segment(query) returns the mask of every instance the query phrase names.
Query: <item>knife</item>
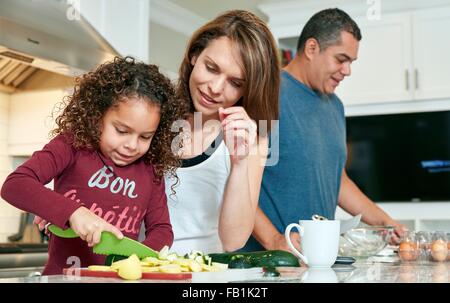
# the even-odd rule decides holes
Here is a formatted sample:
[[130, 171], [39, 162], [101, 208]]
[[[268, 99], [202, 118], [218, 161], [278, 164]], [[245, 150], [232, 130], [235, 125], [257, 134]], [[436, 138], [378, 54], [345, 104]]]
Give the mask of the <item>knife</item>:
[[[93, 247], [93, 252], [97, 254], [107, 255], [116, 254], [114, 255], [130, 256], [135, 253], [140, 259], [148, 257], [158, 257], [158, 253], [145, 245], [139, 242], [124, 236], [124, 239], [119, 239], [113, 234], [104, 230], [101, 235], [101, 241]], [[48, 226], [48, 230], [55, 235], [62, 238], [75, 238], [79, 237], [74, 231], [73, 229], [69, 228], [64, 230], [55, 225], [51, 224]]]
[[347, 220], [341, 220], [340, 227], [340, 233], [341, 235], [345, 234], [348, 230], [355, 228], [360, 222], [362, 215], [363, 214], [359, 214]]
[[[347, 220], [340, 220], [340, 235], [344, 234], [349, 230], [354, 228], [357, 227], [360, 222], [362, 215], [363, 214], [359, 214]], [[311, 217], [313, 221], [319, 221], [328, 220], [327, 218], [320, 215], [315, 214]]]

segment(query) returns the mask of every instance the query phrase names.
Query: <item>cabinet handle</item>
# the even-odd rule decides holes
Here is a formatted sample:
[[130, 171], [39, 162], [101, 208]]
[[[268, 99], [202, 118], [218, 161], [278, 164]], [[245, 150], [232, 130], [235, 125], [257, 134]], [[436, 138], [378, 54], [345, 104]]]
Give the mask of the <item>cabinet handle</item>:
[[415, 69], [415, 89], [418, 90], [419, 88], [419, 84], [418, 73], [418, 69]]
[[407, 68], [405, 71], [405, 83], [406, 89], [408, 92], [409, 88], [409, 71]]

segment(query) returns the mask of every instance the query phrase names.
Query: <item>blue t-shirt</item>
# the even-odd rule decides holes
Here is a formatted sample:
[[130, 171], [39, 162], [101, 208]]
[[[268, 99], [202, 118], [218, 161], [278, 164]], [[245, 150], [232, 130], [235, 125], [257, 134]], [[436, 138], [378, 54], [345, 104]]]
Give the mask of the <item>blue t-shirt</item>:
[[[334, 220], [342, 173], [346, 159], [346, 134], [344, 109], [342, 103], [336, 95], [324, 95], [314, 91], [294, 78], [284, 70], [281, 75], [280, 108], [279, 126], [273, 130], [270, 147], [271, 157], [279, 156], [278, 164], [271, 166], [266, 166], [264, 171], [259, 201], [259, 205], [281, 234], [289, 224], [304, 219], [311, 219], [312, 214], [318, 214]], [[252, 236], [242, 251], [265, 250]], [[277, 139], [279, 143], [277, 148]]]

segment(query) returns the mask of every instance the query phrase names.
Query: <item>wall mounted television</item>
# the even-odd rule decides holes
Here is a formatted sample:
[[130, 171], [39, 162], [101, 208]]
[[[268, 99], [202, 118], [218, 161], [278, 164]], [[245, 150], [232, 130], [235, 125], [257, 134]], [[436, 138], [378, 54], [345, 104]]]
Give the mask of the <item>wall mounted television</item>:
[[377, 202], [397, 202], [412, 201], [416, 202], [445, 201], [450, 201], [450, 111], [410, 113], [346, 117], [348, 155], [346, 167], [349, 176], [368, 197]]

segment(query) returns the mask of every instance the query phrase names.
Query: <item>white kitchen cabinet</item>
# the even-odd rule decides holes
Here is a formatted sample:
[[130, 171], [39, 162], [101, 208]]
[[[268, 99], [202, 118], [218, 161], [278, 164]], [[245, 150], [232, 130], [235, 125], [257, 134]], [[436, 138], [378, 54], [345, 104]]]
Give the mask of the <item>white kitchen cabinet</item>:
[[149, 40], [150, 10], [150, 2], [147, 0], [133, 0], [129, 1], [117, 0], [78, 0], [75, 8], [80, 10], [82, 15], [118, 52], [121, 56], [125, 56], [129, 55], [145, 62], [149, 61]]
[[448, 38], [450, 34], [450, 6], [430, 9], [424, 9], [410, 13], [384, 15], [379, 21], [355, 18], [362, 30], [363, 38], [360, 44], [359, 60], [353, 63], [353, 75], [343, 82], [337, 93], [346, 104], [375, 103], [414, 100], [426, 100], [450, 97], [450, 42]]
[[445, 8], [431, 9], [418, 11], [413, 13], [413, 33], [414, 69], [415, 79], [414, 88], [415, 99], [420, 99], [441, 98], [450, 97], [450, 7]]
[[[379, 20], [370, 20], [364, 15], [359, 16], [351, 14], [363, 32], [357, 61], [351, 65], [352, 75], [344, 80], [335, 92], [346, 105], [383, 104], [405, 101], [449, 99], [450, 95], [450, 37], [450, 6], [446, 5], [432, 8], [422, 8], [414, 10], [399, 10], [394, 13], [382, 13]], [[286, 24], [281, 26], [276, 24], [270, 28], [276, 37], [281, 48], [295, 48], [302, 25], [295, 30], [294, 26]]]
[[375, 20], [371, 21], [364, 18], [355, 18], [362, 32], [362, 38], [359, 49], [358, 59], [352, 63], [351, 68], [352, 74], [343, 81], [337, 89], [336, 93], [345, 104], [361, 104], [409, 100], [413, 98], [413, 91], [411, 85], [411, 65], [412, 61], [411, 50], [411, 27], [409, 14], [393, 14], [395, 15], [383, 16], [381, 20]]

